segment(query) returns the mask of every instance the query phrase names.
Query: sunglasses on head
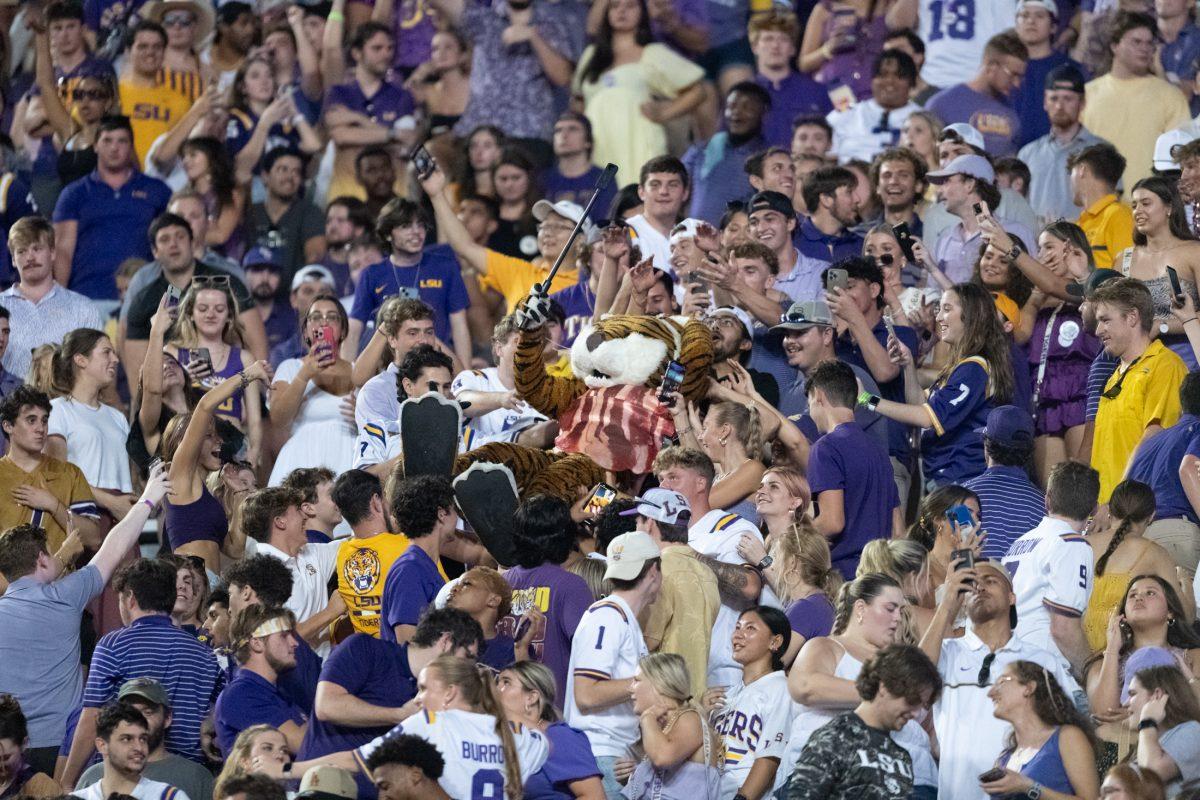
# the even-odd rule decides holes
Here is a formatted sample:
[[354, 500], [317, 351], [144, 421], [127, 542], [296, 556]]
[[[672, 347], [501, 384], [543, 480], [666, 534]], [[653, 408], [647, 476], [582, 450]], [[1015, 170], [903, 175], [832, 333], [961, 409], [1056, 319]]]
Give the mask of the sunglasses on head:
[[231, 286], [230, 276], [226, 275], [199, 275], [193, 277], [193, 283], [198, 287], [218, 287], [225, 288]]

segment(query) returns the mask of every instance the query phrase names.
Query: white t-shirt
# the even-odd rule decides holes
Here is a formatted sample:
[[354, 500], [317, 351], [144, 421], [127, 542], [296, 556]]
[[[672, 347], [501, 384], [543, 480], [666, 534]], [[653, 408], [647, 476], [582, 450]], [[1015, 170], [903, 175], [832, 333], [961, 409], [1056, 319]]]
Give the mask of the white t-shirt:
[[970, 79], [978, 71], [984, 46], [989, 39], [1013, 26], [1016, 12], [1016, 0], [920, 0], [918, 12], [918, 34], [926, 44], [925, 62], [920, 75], [929, 85], [946, 88]]
[[[740, 683], [727, 691], [724, 710], [716, 724], [717, 731], [723, 735], [726, 754], [722, 780], [722, 797], [733, 797], [748, 777], [756, 759], [770, 757], [781, 759], [786, 746], [796, 705], [788, 700], [787, 676], [783, 671], [775, 671], [764, 676], [748, 686]], [[787, 772], [793, 766], [780, 763], [779, 770]]]
[[944, 680], [943, 692], [933, 707], [934, 723], [940, 744], [938, 771], [939, 796], [965, 800], [990, 800], [980, 787], [978, 775], [990, 769], [1004, 746], [1011, 727], [1008, 723], [995, 717], [993, 704], [986, 694], [1008, 664], [1020, 660], [1038, 663], [1054, 676], [1069, 698], [1080, 688], [1056, 654], [1035, 646], [1015, 636], [994, 653], [983, 685], [979, 681], [985, 660], [993, 653], [969, 628], [962, 637], [944, 639], [937, 667]]
[[[288, 567], [293, 579], [291, 594], [284, 606], [295, 614], [298, 623], [302, 623], [327, 607], [329, 600], [328, 583], [337, 566], [337, 555], [343, 540], [337, 540], [327, 543], [306, 543], [295, 557], [290, 557], [283, 551], [269, 544], [257, 542], [255, 549], [258, 554], [268, 555], [281, 561]], [[323, 658], [329, 654], [330, 648], [327, 630], [322, 632], [320, 645], [315, 651]]]
[[[547, 418], [523, 402], [518, 410], [498, 409], [469, 420], [464, 436], [469, 438], [469, 447], [474, 448], [490, 442], [513, 442], [521, 432]], [[513, 390], [500, 380], [498, 367], [489, 367], [481, 370], [465, 370], [457, 375], [452, 383], [451, 392], [456, 399], [463, 391], [497, 393], [503, 393]]]
[[[364, 762], [389, 737], [401, 734], [417, 735], [435, 745], [446, 763], [439, 784], [451, 798], [487, 798], [491, 800], [502, 800], [505, 796], [505, 759], [500, 736], [496, 732], [497, 719], [491, 715], [455, 709], [438, 712], [423, 711], [405, 720], [388, 733], [357, 749], [357, 755]], [[523, 783], [543, 766], [550, 750], [547, 741], [541, 733], [511, 722]]]
[[630, 606], [620, 596], [611, 595], [591, 605], [581, 619], [573, 636], [566, 688], [565, 722], [587, 734], [594, 754], [599, 757], [626, 756], [627, 748], [638, 740], [641, 733], [631, 700], [596, 712], [584, 713], [576, 706], [574, 688], [576, 676], [600, 680], [619, 680], [632, 678], [641, 659], [649, 654], [640, 625]]
[[653, 267], [668, 273], [674, 277], [674, 271], [670, 264], [670, 251], [669, 238], [658, 231], [644, 216], [640, 214], [629, 218], [626, 222], [636, 235], [635, 243], [639, 249], [643, 260], [653, 255]]
[[114, 408], [102, 403], [94, 409], [69, 397], [59, 397], [52, 400], [47, 434], [61, 436], [67, 441], [67, 460], [79, 467], [90, 485], [96, 488], [131, 493], [132, 487], [126, 443], [130, 429], [128, 421]]
[[1027, 643], [1055, 654], [1066, 666], [1070, 666], [1050, 634], [1050, 613], [1080, 618], [1086, 610], [1093, 586], [1092, 550], [1084, 536], [1071, 528], [1068, 523], [1046, 516], [1038, 527], [1015, 540], [1001, 561], [1012, 575], [1018, 621], [1014, 634]]
[[[737, 545], [744, 533], [761, 538], [761, 533], [753, 523], [737, 514], [720, 509], [713, 509], [689, 527], [689, 546], [701, 554], [727, 564], [746, 564], [745, 559], [737, 552]], [[742, 667], [732, 658], [732, 634], [741, 612], [721, 603], [712, 633], [707, 681], [708, 685], [731, 687], [741, 683]]]
[[[142, 777], [132, 791], [131, 796], [140, 800], [189, 800], [188, 795], [183, 791], [174, 786]], [[105, 800], [102, 784], [104, 780], [99, 780], [86, 787], [71, 793], [71, 796], [81, 798], [85, 800]]]

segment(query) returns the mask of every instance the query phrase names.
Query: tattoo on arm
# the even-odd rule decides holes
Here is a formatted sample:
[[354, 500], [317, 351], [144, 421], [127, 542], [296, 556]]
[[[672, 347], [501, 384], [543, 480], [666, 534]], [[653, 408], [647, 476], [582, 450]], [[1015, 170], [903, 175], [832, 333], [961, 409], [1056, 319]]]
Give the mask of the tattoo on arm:
[[751, 607], [754, 603], [746, 599], [745, 592], [749, 583], [749, 573], [750, 567], [743, 565], [728, 564], [704, 555], [698, 555], [698, 559], [713, 570], [717, 580], [719, 595], [722, 603], [736, 610], [741, 611]]

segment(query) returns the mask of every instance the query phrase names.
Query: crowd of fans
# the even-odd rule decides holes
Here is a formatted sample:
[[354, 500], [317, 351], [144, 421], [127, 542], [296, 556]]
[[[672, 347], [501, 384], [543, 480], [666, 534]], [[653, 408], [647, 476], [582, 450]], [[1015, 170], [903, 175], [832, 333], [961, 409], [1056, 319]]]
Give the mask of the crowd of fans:
[[[94, 800], [895, 799], [1200, 798], [1200, 125], [1200, 23], [1190, 0], [225, 0], [0, 1], [0, 286], [0, 796]], [[705, 329], [701, 371], [672, 387], [664, 358], [621, 389], [651, 409], [634, 420], [639, 468], [516, 497], [506, 546], [473, 525], [455, 476], [405, 469], [443, 430], [400, 431], [403, 403], [430, 395], [461, 416], [460, 454], [523, 453], [540, 473], [562, 456], [598, 468], [567, 424], [529, 396], [537, 379], [609, 387], [629, 364], [586, 362], [615, 319], [630, 327], [631, 361], [652, 330]]]

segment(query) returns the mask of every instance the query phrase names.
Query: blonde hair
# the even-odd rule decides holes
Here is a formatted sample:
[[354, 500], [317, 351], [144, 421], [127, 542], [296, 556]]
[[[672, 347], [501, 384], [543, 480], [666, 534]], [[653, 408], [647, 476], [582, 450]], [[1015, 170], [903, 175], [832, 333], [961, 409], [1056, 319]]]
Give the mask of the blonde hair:
[[595, 601], [611, 593], [611, 585], [604, 579], [605, 567], [605, 561], [598, 559], [586, 557], [578, 560], [573, 564], [567, 567], [568, 571], [581, 577], [585, 581]]
[[265, 724], [257, 724], [244, 729], [237, 737], [228, 754], [223, 767], [215, 782], [214, 797], [221, 798], [226, 796], [223, 790], [225, 785], [232, 780], [249, 774], [248, 768], [242, 766], [243, 762], [248, 760], [252, 749], [258, 737], [267, 732], [281, 733], [273, 726]]
[[[863, 549], [856, 575], [860, 577], [873, 573], [887, 575], [897, 581], [903, 589], [907, 580], [911, 575], [913, 591], [918, 597], [922, 592], [923, 586], [928, 580], [928, 550], [921, 544], [910, 539], [879, 539], [869, 542]], [[920, 638], [918, 626], [912, 611], [913, 605], [906, 605], [902, 611], [903, 620], [896, 638], [897, 643], [916, 644]], [[916, 596], [910, 599], [915, 604]]]
[[[789, 529], [771, 543], [770, 554], [779, 564], [775, 573], [781, 576], [794, 569], [805, 583], [822, 590], [831, 602], [836, 598], [843, 581], [841, 574], [832, 567], [830, 550], [827, 540], [816, 529], [813, 523], [806, 519], [792, 524]], [[787, 604], [798, 598], [792, 596], [789, 587], [781, 583], [776, 590], [782, 601]]]
[[505, 794], [512, 800], [519, 800], [523, 795], [523, 780], [514, 735], [502, 705], [495, 693], [490, 670], [486, 666], [478, 665], [469, 660], [443, 654], [425, 668], [434, 670], [443, 682], [459, 689], [465, 702], [474, 709], [494, 717], [496, 721], [495, 731], [501, 741], [504, 756]]
[[538, 662], [525, 660], [513, 663], [504, 668], [501, 672], [511, 672], [525, 690], [535, 692], [539, 697], [539, 718], [545, 722], [556, 722], [561, 718], [554, 704], [556, 697], [556, 684], [554, 676], [549, 668]]
[[197, 284], [193, 282], [181, 300], [178, 317], [169, 343], [184, 348], [196, 347], [199, 343], [199, 334], [193, 318], [195, 307], [199, 293], [205, 291], [214, 291], [222, 294], [227, 304], [226, 312], [227, 316], [222, 332], [222, 341], [228, 345], [236, 345], [244, 348], [244, 331], [239, 318], [240, 307], [236, 297], [228, 286], [221, 286], [214, 284]]
[[[684, 714], [693, 711], [699, 716], [704, 735], [707, 739], [711, 733], [708, 720], [691, 693], [691, 680], [686, 662], [680, 654], [659, 652], [647, 656], [641, 659], [638, 665], [642, 678], [651, 684], [657, 693], [663, 697], [678, 702], [680, 706], [669, 713], [663, 732], [669, 731]], [[716, 739], [715, 744], [716, 749], [723, 749], [720, 739]], [[723, 763], [723, 755], [718, 755], [718, 763]]]
[[33, 349], [29, 373], [26, 377], [26, 382], [35, 388], [45, 393], [52, 398], [60, 396], [54, 385], [52, 360], [56, 350], [56, 346], [52, 344], [43, 344]]
[[760, 415], [754, 403], [743, 404], [730, 401], [723, 401], [710, 407], [709, 414], [716, 425], [730, 425], [738, 441], [742, 443], [748, 456], [753, 459], [761, 458], [763, 447], [763, 439]]

